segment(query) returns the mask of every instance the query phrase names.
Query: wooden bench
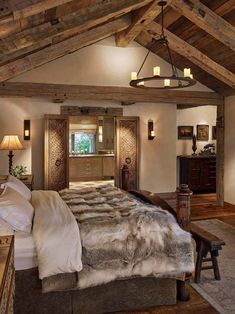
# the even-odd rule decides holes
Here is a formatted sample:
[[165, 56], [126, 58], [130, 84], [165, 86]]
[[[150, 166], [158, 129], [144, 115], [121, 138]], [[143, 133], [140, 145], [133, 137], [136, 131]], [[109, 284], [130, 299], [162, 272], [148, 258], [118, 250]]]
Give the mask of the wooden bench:
[[[194, 279], [195, 283], [199, 283], [200, 281], [201, 270], [212, 269], [213, 269], [215, 278], [216, 280], [220, 280], [220, 275], [217, 258], [219, 256], [219, 252], [217, 251], [221, 250], [223, 245], [225, 245], [225, 242], [212, 234], [193, 223], [191, 223], [191, 228], [190, 226], [192, 236], [196, 242], [196, 248], [197, 256], [195, 272], [195, 277]], [[212, 264], [207, 266], [202, 267], [202, 262], [212, 262]], [[208, 252], [210, 252], [211, 257], [207, 257]]]

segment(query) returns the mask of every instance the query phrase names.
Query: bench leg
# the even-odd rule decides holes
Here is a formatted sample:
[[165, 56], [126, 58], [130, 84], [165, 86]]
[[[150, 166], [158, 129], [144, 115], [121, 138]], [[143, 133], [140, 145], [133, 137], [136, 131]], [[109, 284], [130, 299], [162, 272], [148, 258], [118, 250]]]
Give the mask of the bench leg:
[[218, 251], [213, 251], [209, 252], [211, 253], [212, 264], [213, 266], [214, 275], [216, 280], [221, 280], [219, 269], [218, 264], [217, 258], [218, 254]]
[[200, 276], [201, 272], [202, 264], [203, 257], [205, 253], [205, 250], [203, 241], [202, 240], [198, 246], [197, 258], [196, 263], [195, 274], [194, 281], [195, 283], [199, 283], [200, 281]]

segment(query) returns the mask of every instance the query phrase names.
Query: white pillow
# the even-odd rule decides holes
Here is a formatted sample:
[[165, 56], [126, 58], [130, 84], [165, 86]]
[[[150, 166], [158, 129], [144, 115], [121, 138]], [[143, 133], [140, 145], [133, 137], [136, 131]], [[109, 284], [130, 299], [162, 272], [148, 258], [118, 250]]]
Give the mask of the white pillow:
[[7, 222], [0, 218], [0, 236], [12, 235], [14, 234], [14, 230], [12, 228]]
[[20, 194], [10, 187], [6, 187], [3, 192], [0, 196], [0, 217], [10, 225], [14, 230], [21, 231], [29, 233], [31, 232], [32, 222], [34, 213], [34, 209], [30, 203]]
[[3, 183], [1, 186], [2, 188], [7, 187], [9, 187], [13, 189], [22, 195], [26, 200], [31, 201], [31, 192], [25, 184], [15, 177], [11, 175], [8, 175], [8, 179], [7, 182]]

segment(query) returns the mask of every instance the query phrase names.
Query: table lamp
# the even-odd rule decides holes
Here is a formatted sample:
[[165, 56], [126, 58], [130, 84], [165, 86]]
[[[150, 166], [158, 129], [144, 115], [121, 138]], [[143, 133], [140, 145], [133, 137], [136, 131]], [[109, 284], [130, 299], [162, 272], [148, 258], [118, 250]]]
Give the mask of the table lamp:
[[23, 146], [20, 141], [17, 135], [5, 135], [0, 145], [0, 150], [8, 150], [9, 152], [8, 156], [9, 158], [9, 172], [11, 175], [12, 170], [13, 160], [14, 153], [13, 155], [13, 150], [22, 150], [23, 148]]

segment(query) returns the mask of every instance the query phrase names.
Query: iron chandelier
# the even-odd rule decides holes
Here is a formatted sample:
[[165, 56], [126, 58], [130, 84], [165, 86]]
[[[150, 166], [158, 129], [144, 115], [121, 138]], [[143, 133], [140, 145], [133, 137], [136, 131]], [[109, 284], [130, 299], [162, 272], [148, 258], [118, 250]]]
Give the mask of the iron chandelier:
[[164, 32], [164, 16], [163, 9], [167, 2], [165, 1], [159, 1], [159, 6], [161, 6], [161, 31], [160, 38], [156, 42], [160, 45], [165, 46], [169, 57], [172, 72], [172, 76], [160, 76], [160, 66], [155, 66], [153, 69], [153, 76], [145, 77], [138, 77], [148, 57], [150, 50], [149, 50], [142, 63], [138, 72], [131, 72], [131, 77], [130, 86], [137, 88], [154, 89], [177, 89], [192, 86], [196, 84], [196, 80], [193, 79], [193, 75], [191, 73], [191, 68], [184, 68], [184, 77], [178, 75], [178, 71], [173, 62], [172, 56], [167, 37]]

